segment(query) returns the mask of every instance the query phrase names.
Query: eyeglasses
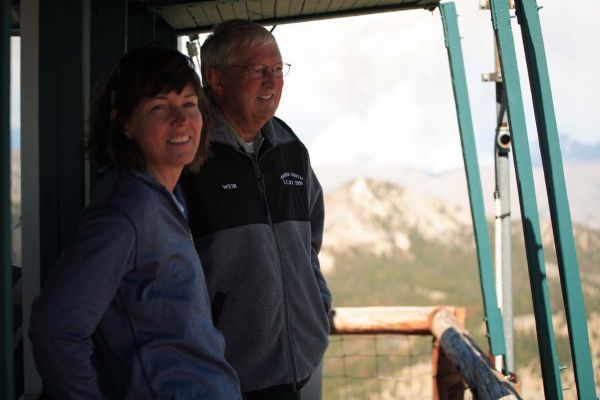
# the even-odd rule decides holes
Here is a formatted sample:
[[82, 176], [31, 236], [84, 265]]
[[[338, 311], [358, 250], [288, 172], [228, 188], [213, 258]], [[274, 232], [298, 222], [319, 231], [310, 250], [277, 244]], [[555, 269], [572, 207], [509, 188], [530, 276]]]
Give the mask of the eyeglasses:
[[229, 67], [245, 68], [250, 78], [254, 79], [258, 79], [264, 77], [268, 70], [275, 77], [281, 77], [286, 76], [289, 72], [291, 65], [287, 63], [283, 62], [269, 66], [263, 64], [251, 65], [232, 65]]

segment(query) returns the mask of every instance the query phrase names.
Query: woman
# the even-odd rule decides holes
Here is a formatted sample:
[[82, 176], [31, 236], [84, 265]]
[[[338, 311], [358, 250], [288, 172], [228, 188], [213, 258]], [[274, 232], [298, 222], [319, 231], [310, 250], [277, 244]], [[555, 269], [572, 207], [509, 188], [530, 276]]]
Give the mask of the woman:
[[241, 398], [237, 376], [224, 357], [224, 340], [213, 325], [204, 275], [190, 235], [184, 208], [176, 184], [184, 167], [197, 170], [207, 154], [208, 130], [203, 117], [207, 115], [200, 82], [189, 59], [175, 50], [157, 47], [149, 47], [130, 52], [121, 61], [92, 107], [87, 154], [104, 168], [94, 186], [94, 196], [82, 216], [73, 240], [53, 269], [32, 311], [30, 334], [37, 366], [51, 395], [58, 399], [237, 399]]

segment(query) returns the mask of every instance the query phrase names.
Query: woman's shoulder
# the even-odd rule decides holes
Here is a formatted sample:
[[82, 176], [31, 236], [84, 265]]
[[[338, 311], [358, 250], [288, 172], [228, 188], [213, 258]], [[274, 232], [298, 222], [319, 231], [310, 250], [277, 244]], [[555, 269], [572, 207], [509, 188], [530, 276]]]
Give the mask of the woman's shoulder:
[[107, 207], [114, 208], [128, 215], [130, 218], [135, 219], [143, 215], [156, 206], [156, 197], [161, 194], [160, 189], [154, 185], [137, 172], [132, 170], [110, 168], [100, 172], [96, 179], [92, 189], [93, 193], [90, 204], [91, 207]]

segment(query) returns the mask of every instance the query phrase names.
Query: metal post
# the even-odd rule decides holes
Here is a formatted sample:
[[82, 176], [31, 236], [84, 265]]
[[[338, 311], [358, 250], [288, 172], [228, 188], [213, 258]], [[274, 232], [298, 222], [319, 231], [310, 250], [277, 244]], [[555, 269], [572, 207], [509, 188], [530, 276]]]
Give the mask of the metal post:
[[0, 335], [0, 397], [7, 399], [14, 399], [13, 313], [12, 288], [11, 239], [11, 207], [10, 174], [11, 169], [10, 152], [10, 19], [12, 2], [8, 0], [0, 0], [0, 164], [0, 185], [1, 197], [0, 204], [1, 219], [0, 244], [1, 248], [0, 281], [0, 318], [1, 322]]
[[455, 4], [451, 2], [441, 4], [440, 8], [444, 27], [445, 43], [448, 50], [448, 54], [452, 79], [464, 161], [477, 251], [480, 279], [487, 329], [489, 336], [490, 351], [496, 356], [505, 353], [504, 338], [501, 315], [496, 302], [496, 292], [494, 282], [491, 251], [485, 216], [480, 178], [467, 88]]
[[[498, 304], [501, 310], [503, 321], [506, 349], [505, 357], [496, 357], [496, 370], [501, 371], [508, 377], [514, 370], [514, 351], [512, 291], [512, 251], [510, 185], [510, 168], [509, 157], [511, 140], [506, 113], [506, 100], [504, 94], [504, 88], [497, 46], [494, 43], [495, 68], [494, 72], [482, 74], [483, 82], [494, 82], [496, 91], [496, 101], [497, 123], [494, 148], [495, 162], [495, 190], [494, 194], [495, 216], [495, 258], [496, 288], [498, 295]], [[480, 0], [480, 9], [490, 9], [489, 0]], [[514, 0], [509, 0], [509, 8], [514, 9]]]
[[514, 42], [511, 27], [507, 0], [490, 0], [493, 27], [499, 52], [502, 74], [507, 101], [508, 120], [511, 128], [515, 168], [526, 250], [536, 325], [536, 329], [544, 386], [545, 398], [550, 399], [562, 399], [560, 375], [553, 328], [548, 285], [542, 243], [531, 161], [527, 137], [525, 119]]
[[41, 63], [39, 57], [40, 38], [39, 31], [39, 0], [21, 0], [21, 22], [20, 26], [21, 38], [21, 154], [22, 212], [22, 237], [28, 239], [22, 241], [22, 270], [23, 304], [22, 308], [23, 316], [23, 348], [24, 392], [26, 397], [39, 395], [42, 391], [42, 381], [34, 363], [32, 346], [28, 336], [31, 306], [35, 298], [39, 295], [40, 287], [40, 180], [39, 175], [40, 165], [39, 155], [40, 149], [39, 136], [39, 70]]
[[517, 0], [517, 15], [521, 28], [528, 69], [545, 179], [553, 230], [562, 291], [569, 333], [570, 344], [579, 399], [595, 399], [596, 395], [585, 308], [572, 228], [571, 218], [562, 165], [558, 135], [551, 90], [537, 5], [535, 0], [525, 2]]
[[496, 288], [498, 295], [498, 306], [500, 307], [503, 321], [506, 349], [504, 357], [496, 357], [496, 369], [503, 372], [507, 376], [514, 372], [514, 347], [513, 324], [512, 287], [512, 253], [510, 187], [510, 165], [509, 158], [511, 143], [511, 138], [506, 113], [506, 98], [505, 98], [497, 46], [494, 44], [495, 64], [495, 71], [491, 74], [484, 74], [484, 81], [494, 81], [496, 88], [496, 100], [497, 126], [495, 134], [494, 154], [495, 166], [495, 190], [494, 194], [495, 212], [495, 256]]
[[498, 208], [495, 219], [499, 227], [496, 237], [497, 247], [497, 258], [496, 267], [499, 272], [499, 304], [502, 314], [506, 347], [506, 351], [502, 370], [505, 375], [510, 375], [514, 370], [513, 306], [512, 281], [511, 232], [510, 178], [510, 163], [509, 159], [510, 149], [510, 133], [507, 126], [503, 121], [496, 134], [495, 153], [495, 161], [496, 193], [498, 204]]

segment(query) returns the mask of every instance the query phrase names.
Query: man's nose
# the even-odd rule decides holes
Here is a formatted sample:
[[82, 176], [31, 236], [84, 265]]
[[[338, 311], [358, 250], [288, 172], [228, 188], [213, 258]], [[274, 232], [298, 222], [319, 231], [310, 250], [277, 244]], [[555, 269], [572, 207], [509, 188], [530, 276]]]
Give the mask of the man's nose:
[[272, 69], [266, 68], [264, 72], [262, 77], [263, 81], [268, 83], [270, 82], [274, 82], [277, 78], [275, 75], [275, 74]]

